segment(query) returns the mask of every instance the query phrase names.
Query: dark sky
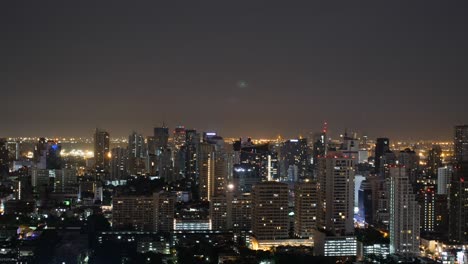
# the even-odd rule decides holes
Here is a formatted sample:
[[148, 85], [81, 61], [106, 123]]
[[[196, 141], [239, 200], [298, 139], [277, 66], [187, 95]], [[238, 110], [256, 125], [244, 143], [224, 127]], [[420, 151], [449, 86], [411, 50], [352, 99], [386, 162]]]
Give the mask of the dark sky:
[[345, 128], [365, 133], [372, 137], [387, 136], [394, 138], [451, 138], [454, 124], [468, 123], [468, 4], [464, 1], [241, 1], [169, 0], [162, 1], [0, 1], [0, 67], [1, 111], [0, 136], [90, 136], [95, 126], [107, 129], [114, 136], [128, 135], [133, 129], [148, 135], [153, 126], [165, 120], [170, 127], [181, 124], [190, 127], [215, 130], [226, 136], [291, 136], [319, 129], [326, 119], [332, 132], [339, 133]]

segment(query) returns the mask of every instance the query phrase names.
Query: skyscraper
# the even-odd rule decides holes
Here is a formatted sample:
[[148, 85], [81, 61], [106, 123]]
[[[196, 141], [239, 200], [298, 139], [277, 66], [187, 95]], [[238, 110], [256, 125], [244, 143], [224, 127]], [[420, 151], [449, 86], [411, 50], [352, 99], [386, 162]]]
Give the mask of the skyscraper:
[[199, 169], [199, 180], [198, 178], [200, 200], [204, 200], [209, 201], [212, 195], [213, 185], [214, 184], [215, 158], [214, 145], [204, 142], [199, 144], [198, 154], [197, 155], [197, 162]]
[[109, 168], [111, 155], [110, 150], [110, 137], [108, 132], [100, 129], [96, 129], [94, 136], [94, 154], [96, 173], [98, 174], [102, 174], [108, 171]]
[[390, 249], [390, 253], [395, 254], [401, 254], [407, 256], [415, 256], [419, 255], [420, 235], [420, 209], [413, 192], [411, 184], [404, 168], [400, 166], [390, 168]]
[[274, 182], [262, 182], [255, 185], [252, 193], [253, 197], [252, 230], [257, 240], [272, 240], [288, 238], [288, 185], [284, 183]]
[[128, 171], [133, 175], [141, 175], [145, 173], [146, 166], [147, 150], [146, 144], [143, 135], [134, 132], [129, 136], [128, 143]]
[[319, 225], [337, 235], [346, 235], [354, 233], [353, 216], [354, 218], [354, 200], [355, 192], [354, 187], [355, 165], [355, 159], [344, 155], [338, 152], [329, 152], [327, 156], [319, 158], [318, 168], [319, 202]]
[[111, 158], [111, 170], [110, 179], [113, 180], [120, 180], [125, 179], [128, 175], [128, 150], [125, 148], [117, 147], [119, 148], [113, 148], [111, 152], [112, 153]]
[[468, 242], [468, 125], [455, 126], [454, 151], [453, 175], [450, 182], [449, 195], [449, 210], [450, 214], [449, 221], [449, 240], [453, 242], [463, 244]]
[[0, 138], [0, 178], [3, 177], [7, 176], [9, 171], [9, 153], [7, 145], [7, 140], [4, 138]]
[[390, 150], [389, 145], [390, 147], [390, 143], [388, 138], [377, 138], [375, 148], [375, 162], [374, 160], [375, 169], [376, 173], [379, 173], [381, 168], [381, 161], [382, 157], [386, 152]]
[[168, 144], [169, 133], [169, 129], [163, 125], [163, 127], [155, 127], [154, 130], [154, 140], [155, 148], [156, 150], [164, 148], [167, 148]]
[[186, 139], [186, 131], [184, 126], [179, 126], [174, 129], [173, 136], [174, 145], [177, 150], [181, 148], [185, 143]]

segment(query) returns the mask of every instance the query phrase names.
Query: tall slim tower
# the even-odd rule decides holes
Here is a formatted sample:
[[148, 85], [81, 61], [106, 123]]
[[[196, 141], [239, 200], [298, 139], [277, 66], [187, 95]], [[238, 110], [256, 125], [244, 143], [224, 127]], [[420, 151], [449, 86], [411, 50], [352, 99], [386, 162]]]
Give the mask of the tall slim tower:
[[468, 242], [468, 125], [455, 126], [454, 153], [453, 175], [451, 178], [449, 192], [449, 208], [450, 212], [449, 221], [449, 240], [456, 243], [463, 244]]
[[420, 207], [416, 200], [416, 196], [413, 192], [411, 184], [405, 168], [399, 166], [390, 168], [390, 214], [390, 253], [395, 254], [400, 254], [408, 256], [415, 256], [419, 255], [420, 235]]
[[95, 167], [98, 174], [104, 173], [109, 170], [110, 161], [111, 157], [110, 148], [110, 137], [108, 132], [100, 129], [96, 129], [94, 136], [94, 149]]

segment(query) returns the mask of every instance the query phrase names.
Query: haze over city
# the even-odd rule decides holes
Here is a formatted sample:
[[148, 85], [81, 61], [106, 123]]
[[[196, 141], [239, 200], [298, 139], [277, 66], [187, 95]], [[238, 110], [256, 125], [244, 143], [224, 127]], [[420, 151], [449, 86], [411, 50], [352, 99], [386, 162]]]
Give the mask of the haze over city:
[[356, 3], [351, 1], [303, 2], [287, 5], [278, 1], [201, 1], [128, 3], [123, 1], [101, 2], [54, 2], [48, 5], [35, 1], [8, 1], [0, 4], [1, 59], [0, 84], [2, 92], [2, 109], [6, 110], [0, 132], [2, 136], [89, 136], [95, 127], [107, 128], [113, 136], [125, 136], [133, 129], [149, 135], [152, 127], [165, 121], [171, 128], [179, 124], [204, 130], [214, 130], [228, 136], [277, 137], [292, 137], [320, 129], [323, 121], [329, 121], [331, 131], [339, 135], [345, 128], [375, 137], [380, 136], [407, 139], [452, 139], [452, 125], [466, 123], [468, 71], [466, 46], [468, 46], [466, 5], [463, 1], [447, 3], [436, 1], [397, 1], [392, 4], [372, 1]]

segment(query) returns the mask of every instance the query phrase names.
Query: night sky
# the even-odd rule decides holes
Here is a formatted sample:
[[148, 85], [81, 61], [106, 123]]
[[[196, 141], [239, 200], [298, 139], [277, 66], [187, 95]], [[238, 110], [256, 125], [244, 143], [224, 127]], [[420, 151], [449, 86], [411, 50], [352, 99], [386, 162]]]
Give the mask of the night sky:
[[380, 136], [403, 139], [451, 139], [454, 125], [468, 122], [468, 1], [252, 1], [205, 0], [171, 1], [4, 1], [0, 2], [0, 70], [1, 108], [0, 136], [91, 136], [95, 126], [107, 129], [113, 136], [124, 136], [135, 130], [148, 135], [152, 127], [164, 121], [171, 128], [179, 124], [203, 130], [216, 130], [224, 136], [288, 137], [320, 130], [322, 121], [328, 121], [330, 130], [337, 134], [346, 129], [365, 133], [372, 138]]

